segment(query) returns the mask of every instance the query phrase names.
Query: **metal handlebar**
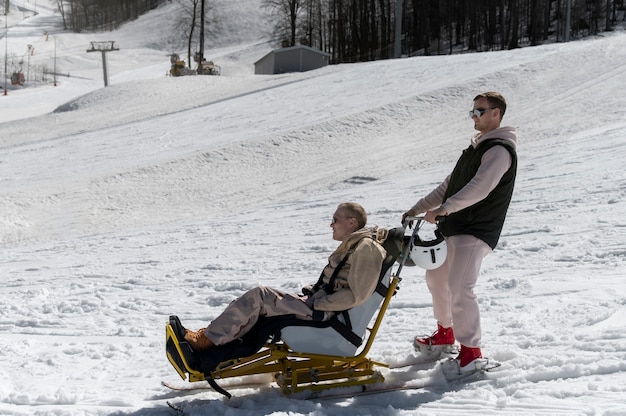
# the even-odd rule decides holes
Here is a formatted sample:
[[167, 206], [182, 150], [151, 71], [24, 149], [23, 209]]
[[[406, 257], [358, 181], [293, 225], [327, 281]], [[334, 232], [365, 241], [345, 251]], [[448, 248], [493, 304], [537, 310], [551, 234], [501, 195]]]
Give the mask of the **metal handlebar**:
[[[425, 216], [421, 215], [419, 216], [409, 216], [405, 217], [404, 221], [402, 224], [405, 229], [408, 225], [410, 228], [412, 221], [417, 221], [416, 227], [419, 228], [421, 223], [425, 220]], [[435, 217], [435, 219], [437, 223], [439, 223], [445, 221], [446, 217], [447, 216], [439, 216]]]
[[415, 220], [416, 224], [411, 234], [409, 241], [405, 246], [401, 253], [402, 259], [394, 275], [399, 278], [400, 274], [409, 255], [410, 251], [412, 247], [412, 243], [422, 224], [424, 220], [424, 216], [406, 216], [402, 225], [405, 231], [408, 226]]
[[407, 226], [409, 229], [413, 221], [416, 221], [416, 229], [419, 229], [420, 225], [424, 220], [424, 216], [408, 216], [404, 218], [404, 223], [403, 221], [402, 225], [406, 231]]

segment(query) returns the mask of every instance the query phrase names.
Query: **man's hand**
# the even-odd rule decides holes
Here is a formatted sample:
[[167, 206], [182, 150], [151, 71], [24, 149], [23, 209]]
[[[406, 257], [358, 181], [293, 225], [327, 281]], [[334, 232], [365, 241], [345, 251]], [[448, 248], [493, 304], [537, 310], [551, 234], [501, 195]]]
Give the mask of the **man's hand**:
[[444, 207], [440, 207], [432, 211], [427, 211], [424, 217], [424, 220], [430, 223], [435, 224], [437, 221], [437, 217], [444, 216], [448, 214]]
[[[401, 223], [404, 225], [405, 222], [407, 217], [414, 217], [418, 215], [419, 213], [412, 209], [410, 209], [402, 215], [402, 218]], [[412, 228], [413, 222], [411, 221], [408, 226], [410, 227], [408, 228]]]

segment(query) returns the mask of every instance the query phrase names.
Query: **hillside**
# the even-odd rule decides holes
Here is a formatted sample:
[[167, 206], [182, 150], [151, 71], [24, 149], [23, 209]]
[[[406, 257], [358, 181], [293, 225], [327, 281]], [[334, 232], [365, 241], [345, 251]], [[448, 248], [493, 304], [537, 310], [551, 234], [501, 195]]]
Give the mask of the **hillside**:
[[[167, 399], [185, 406], [187, 414], [252, 415], [625, 415], [626, 372], [625, 219], [626, 96], [620, 93], [626, 80], [626, 32], [618, 31], [583, 41], [498, 52], [417, 58], [332, 66], [306, 73], [255, 77], [251, 64], [270, 48], [265, 37], [253, 35], [252, 20], [234, 17], [227, 27], [248, 27], [209, 51], [224, 70], [221, 77], [166, 78], [171, 45], [159, 36], [173, 11], [165, 6], [101, 38], [114, 39], [121, 49], [109, 55], [111, 85], [103, 89], [100, 57], [84, 52], [94, 35], [55, 32], [58, 56], [75, 77], [61, 79], [57, 88], [47, 84], [12, 90], [0, 99], [0, 239], [3, 255], [0, 289], [0, 415], [170, 415]], [[335, 244], [328, 223], [338, 202], [352, 200], [367, 207], [370, 225], [398, 227], [402, 213], [446, 176], [474, 132], [467, 116], [473, 96], [485, 90], [500, 90], [510, 103], [504, 122], [518, 129], [520, 165], [514, 198], [499, 247], [485, 259], [477, 291], [482, 314], [484, 353], [502, 362], [501, 370], [468, 382], [447, 383], [436, 368], [409, 367], [399, 374], [383, 370], [389, 382], [400, 379], [421, 383], [423, 389], [360, 398], [316, 401], [284, 396], [270, 386], [240, 391], [230, 402], [212, 392], [173, 394], [160, 385], [161, 379], [182, 383], [165, 358], [163, 329], [169, 315], [176, 314], [190, 327], [201, 328], [247, 289], [263, 284], [294, 292], [316, 280]], [[408, 267], [370, 354], [373, 359], [392, 364], [415, 361], [411, 337], [434, 330], [431, 301], [420, 269]], [[47, 13], [42, 12], [10, 28], [8, 39], [12, 49], [35, 43], [38, 54], [53, 56], [40, 33], [54, 28], [54, 14]], [[224, 7], [245, 7], [247, 1], [224, 2]]]

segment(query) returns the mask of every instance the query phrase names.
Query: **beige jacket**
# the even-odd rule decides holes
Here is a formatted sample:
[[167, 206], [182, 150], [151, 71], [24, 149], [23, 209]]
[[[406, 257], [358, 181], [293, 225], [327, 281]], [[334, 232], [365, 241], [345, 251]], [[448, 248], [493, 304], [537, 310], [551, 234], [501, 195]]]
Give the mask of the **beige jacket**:
[[377, 230], [365, 227], [351, 234], [329, 257], [329, 263], [323, 270], [323, 282], [327, 284], [335, 269], [346, 255], [350, 249], [354, 249], [339, 272], [334, 285], [334, 293], [328, 294], [321, 289], [312, 296], [314, 309], [322, 311], [342, 311], [358, 305], [364, 302], [370, 297], [377, 285], [382, 266], [386, 253], [380, 244], [376, 241], [382, 233]]
[[329, 258], [329, 265], [324, 270], [324, 282], [327, 283], [336, 267], [350, 249], [355, 248], [341, 269], [335, 282], [335, 292], [329, 295], [323, 290], [319, 290], [309, 298], [283, 292], [277, 289], [261, 286], [251, 289], [230, 303], [223, 312], [208, 325], [203, 333], [216, 345], [222, 345], [246, 334], [256, 323], [260, 316], [294, 315], [297, 319], [312, 320], [314, 312], [311, 306], [324, 313], [323, 320], [329, 320], [338, 311], [343, 311], [364, 302], [375, 290], [386, 252], [374, 239], [382, 242], [387, 235], [387, 230], [380, 230], [363, 228], [350, 235]]

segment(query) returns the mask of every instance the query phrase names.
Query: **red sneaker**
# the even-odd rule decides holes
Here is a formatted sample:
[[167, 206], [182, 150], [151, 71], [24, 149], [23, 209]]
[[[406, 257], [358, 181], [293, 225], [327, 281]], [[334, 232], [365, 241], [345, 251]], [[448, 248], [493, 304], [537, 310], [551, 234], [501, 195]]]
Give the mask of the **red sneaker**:
[[480, 348], [476, 348], [468, 347], [461, 345], [460, 351], [457, 360], [459, 361], [459, 365], [462, 369], [467, 366], [476, 360], [483, 357], [482, 356]]
[[429, 350], [435, 347], [439, 347], [447, 349], [453, 347], [455, 342], [455, 338], [454, 333], [452, 328], [445, 328], [438, 323], [438, 328], [431, 336], [427, 337], [419, 337], [419, 336], [414, 339], [414, 346], [416, 350], [422, 350], [424, 349]]

